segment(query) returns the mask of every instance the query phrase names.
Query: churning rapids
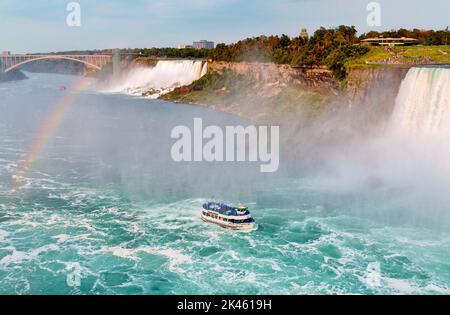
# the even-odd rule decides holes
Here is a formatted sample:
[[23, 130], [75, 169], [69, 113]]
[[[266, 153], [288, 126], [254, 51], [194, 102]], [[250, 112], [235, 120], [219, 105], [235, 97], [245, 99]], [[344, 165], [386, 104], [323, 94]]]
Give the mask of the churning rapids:
[[[280, 156], [282, 169], [275, 175], [260, 174], [258, 164], [174, 163], [170, 157], [170, 132], [174, 125], [190, 125], [194, 117], [202, 117], [207, 124], [224, 125], [246, 123], [233, 116], [206, 109], [125, 95], [99, 93], [92, 87], [61, 103], [77, 77], [29, 73], [30, 80], [0, 84], [0, 294], [314, 294], [346, 293], [389, 294], [406, 293], [433, 294], [450, 293], [450, 214], [448, 141], [441, 141], [449, 124], [449, 69], [412, 69], [403, 83], [392, 118], [380, 136], [329, 155], [325, 168], [309, 172], [307, 177], [289, 175], [289, 168]], [[200, 204], [211, 197], [248, 203], [260, 228], [250, 233], [233, 232], [202, 222], [199, 216]], [[174, 77], [154, 77], [165, 81], [153, 86], [160, 88], [175, 83]], [[45, 128], [46, 124], [55, 122], [53, 113], [63, 105], [54, 128]], [[20, 188], [13, 194], [8, 194], [14, 181], [20, 182]], [[428, 130], [437, 131], [438, 137], [426, 140]], [[21, 165], [28, 160], [27, 172], [20, 172]], [[61, 83], [68, 87], [67, 91], [57, 90]]]

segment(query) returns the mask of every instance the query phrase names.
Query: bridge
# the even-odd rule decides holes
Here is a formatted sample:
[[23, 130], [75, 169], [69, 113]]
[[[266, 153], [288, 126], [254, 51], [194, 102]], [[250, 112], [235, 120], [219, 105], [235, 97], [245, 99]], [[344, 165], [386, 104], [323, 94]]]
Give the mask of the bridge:
[[[81, 63], [87, 67], [99, 70], [107, 64], [113, 61], [114, 68], [117, 68], [117, 51], [112, 55], [102, 55], [98, 54], [90, 55], [67, 55], [49, 54], [51, 55], [16, 54], [4, 53], [0, 55], [0, 73], [6, 73], [20, 67], [25, 64], [38, 60], [69, 60]], [[120, 64], [120, 54], [118, 57], [118, 61]]]

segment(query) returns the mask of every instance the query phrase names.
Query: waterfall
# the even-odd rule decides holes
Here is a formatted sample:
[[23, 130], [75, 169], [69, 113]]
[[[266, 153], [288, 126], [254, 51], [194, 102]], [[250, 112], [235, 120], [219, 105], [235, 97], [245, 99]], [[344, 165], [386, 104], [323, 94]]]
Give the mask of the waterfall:
[[408, 135], [444, 135], [450, 131], [450, 68], [424, 67], [416, 67], [410, 69], [402, 83], [396, 101], [396, 105], [392, 116], [391, 127], [392, 131], [399, 134]]
[[188, 60], [165, 60], [163, 61], [158, 61], [154, 67], [148, 68], [141, 67], [133, 69], [128, 73], [112, 88], [108, 91], [115, 92], [123, 92], [135, 95], [141, 95], [153, 98], [156, 98], [178, 87], [189, 84], [205, 75], [207, 71], [207, 62]]

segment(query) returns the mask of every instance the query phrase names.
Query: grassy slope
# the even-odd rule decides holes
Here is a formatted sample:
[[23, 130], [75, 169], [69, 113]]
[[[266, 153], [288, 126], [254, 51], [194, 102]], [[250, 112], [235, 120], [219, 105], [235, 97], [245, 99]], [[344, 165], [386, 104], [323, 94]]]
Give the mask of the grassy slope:
[[450, 45], [445, 46], [422, 46], [408, 47], [407, 49], [403, 48], [396, 48], [397, 51], [408, 59], [422, 57], [420, 56], [428, 57], [432, 60], [436, 62], [441, 62], [450, 63]]
[[401, 46], [389, 48], [379, 47], [370, 47], [370, 52], [362, 57], [357, 59], [351, 60], [346, 64], [347, 67], [376, 66], [376, 63], [381, 63], [385, 60], [390, 58], [396, 62], [404, 64], [412, 64], [424, 59], [428, 60], [431, 63], [450, 63], [450, 45], [445, 46], [409, 46], [401, 47]]

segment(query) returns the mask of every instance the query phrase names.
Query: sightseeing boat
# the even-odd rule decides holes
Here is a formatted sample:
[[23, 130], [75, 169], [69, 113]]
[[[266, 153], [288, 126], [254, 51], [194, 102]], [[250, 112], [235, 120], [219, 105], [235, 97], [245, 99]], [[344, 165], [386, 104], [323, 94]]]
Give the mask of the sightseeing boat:
[[204, 221], [214, 223], [224, 228], [232, 229], [237, 230], [253, 230], [255, 227], [255, 221], [247, 207], [240, 205], [236, 207], [222, 203], [216, 202], [206, 202], [203, 206], [201, 217]]

